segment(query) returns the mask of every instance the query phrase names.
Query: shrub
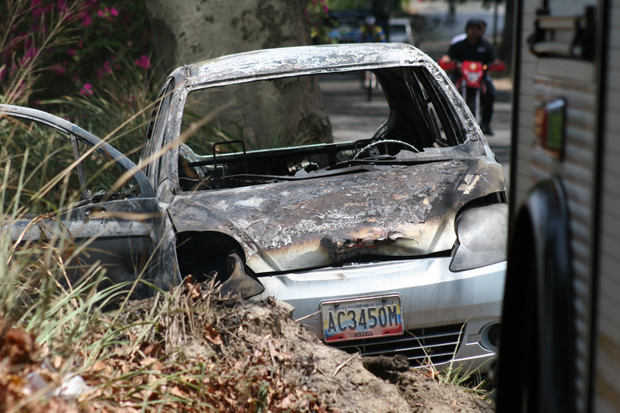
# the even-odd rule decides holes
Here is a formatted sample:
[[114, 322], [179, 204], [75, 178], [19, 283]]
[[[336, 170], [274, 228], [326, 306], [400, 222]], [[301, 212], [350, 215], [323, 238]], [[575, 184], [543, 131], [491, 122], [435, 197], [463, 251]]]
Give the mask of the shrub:
[[36, 103], [36, 100], [81, 93], [92, 95], [100, 81], [118, 71], [124, 70], [120, 56], [129, 56], [136, 67], [145, 70], [151, 68], [152, 44], [144, 1], [118, 0], [8, 0], [0, 3], [0, 23], [8, 28], [0, 39], [0, 89], [6, 103]]

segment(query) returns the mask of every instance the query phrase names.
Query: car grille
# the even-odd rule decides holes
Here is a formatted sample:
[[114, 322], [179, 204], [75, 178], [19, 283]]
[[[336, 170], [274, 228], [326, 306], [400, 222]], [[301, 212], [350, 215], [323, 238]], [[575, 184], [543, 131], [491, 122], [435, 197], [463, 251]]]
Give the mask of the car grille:
[[427, 365], [429, 356], [431, 363], [435, 364], [448, 361], [453, 357], [459, 344], [459, 334], [463, 325], [459, 324], [410, 330], [406, 330], [402, 336], [395, 336], [371, 339], [352, 340], [329, 344], [334, 347], [338, 348], [350, 353], [360, 352], [366, 356], [376, 356], [380, 355], [391, 356], [402, 354], [408, 358], [412, 366]]

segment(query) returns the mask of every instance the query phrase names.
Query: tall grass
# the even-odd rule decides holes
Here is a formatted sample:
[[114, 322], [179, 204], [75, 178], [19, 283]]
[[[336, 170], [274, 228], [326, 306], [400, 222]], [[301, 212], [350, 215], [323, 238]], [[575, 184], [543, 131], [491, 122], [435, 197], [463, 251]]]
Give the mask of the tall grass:
[[[120, 283], [104, 287], [105, 269], [98, 263], [86, 267], [79, 257], [88, 253], [89, 241], [77, 246], [65, 228], [59, 212], [70, 210], [72, 204], [81, 199], [81, 185], [76, 176], [73, 150], [69, 139], [53, 129], [0, 114], [0, 266], [0, 321], [5, 320], [12, 327], [23, 329], [34, 334], [45, 355], [59, 357], [64, 360], [58, 367], [79, 372], [94, 364], [112, 343], [117, 342], [127, 328], [104, 311], [112, 301], [124, 303], [129, 285]], [[131, 156], [140, 150], [155, 93], [154, 79], [125, 61], [125, 71], [110, 78], [91, 96], [62, 97], [42, 103], [56, 114], [70, 119], [107, 140]], [[45, 31], [29, 33], [31, 40], [37, 47], [28, 56], [8, 55], [16, 40], [8, 29], [21, 22], [30, 12], [30, 0], [7, 0], [3, 7], [8, 13], [0, 16], [4, 30], [0, 37], [1, 70], [4, 74], [0, 96], [0, 103], [26, 105], [44, 71], [44, 55], [50, 48], [76, 41], [75, 35], [65, 28], [83, 1], [66, 2], [68, 7], [47, 22]], [[108, 166], [106, 158], [89, 164], [94, 177]], [[100, 180], [102, 186], [111, 186], [115, 181]], [[4, 329], [0, 334], [0, 343], [6, 333]]]
[[92, 94], [83, 94], [76, 96], [65, 96], [41, 102], [46, 110], [53, 110], [84, 129], [105, 140], [136, 163], [143, 144], [153, 105], [164, 79], [157, 70], [146, 71], [133, 63], [129, 57], [118, 55], [118, 61], [121, 68], [111, 73], [106, 77], [93, 89]]

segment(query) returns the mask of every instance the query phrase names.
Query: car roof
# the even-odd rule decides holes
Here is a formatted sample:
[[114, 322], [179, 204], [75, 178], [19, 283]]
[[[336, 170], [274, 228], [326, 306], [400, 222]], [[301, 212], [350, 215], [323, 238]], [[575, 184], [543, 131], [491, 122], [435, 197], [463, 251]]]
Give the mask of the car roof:
[[176, 69], [172, 75], [185, 77], [186, 82], [192, 89], [272, 78], [324, 73], [374, 69], [404, 66], [434, 65], [433, 61], [425, 53], [410, 45], [391, 43], [362, 43], [360, 44], [349, 44], [304, 46], [259, 50], [224, 56], [213, 59], [195, 63]]

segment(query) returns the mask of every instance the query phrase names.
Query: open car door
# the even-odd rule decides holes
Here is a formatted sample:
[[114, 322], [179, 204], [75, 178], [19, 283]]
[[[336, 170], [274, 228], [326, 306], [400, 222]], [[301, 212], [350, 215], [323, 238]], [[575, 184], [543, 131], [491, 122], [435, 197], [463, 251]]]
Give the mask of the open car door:
[[[18, 106], [0, 105], [0, 131], [6, 147], [15, 147], [20, 154], [13, 158], [13, 166], [23, 164], [18, 188], [4, 196], [5, 226], [14, 241], [22, 245], [35, 242], [57, 242], [65, 240], [75, 243], [76, 258], [70, 265], [72, 278], [79, 279], [84, 269], [99, 261], [105, 269], [107, 277], [113, 282], [132, 282], [139, 279], [155, 279], [155, 274], [168, 270], [162, 266], [166, 261], [162, 239], [165, 232], [165, 215], [156, 201], [154, 189], [146, 176], [134, 163], [115, 148], [70, 122], [42, 111]], [[23, 156], [25, 147], [30, 148], [28, 154], [39, 154], [40, 163], [34, 163]], [[140, 295], [148, 294], [148, 286], [137, 282], [135, 291]]]

